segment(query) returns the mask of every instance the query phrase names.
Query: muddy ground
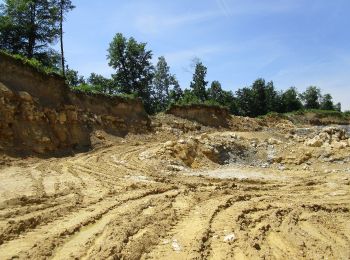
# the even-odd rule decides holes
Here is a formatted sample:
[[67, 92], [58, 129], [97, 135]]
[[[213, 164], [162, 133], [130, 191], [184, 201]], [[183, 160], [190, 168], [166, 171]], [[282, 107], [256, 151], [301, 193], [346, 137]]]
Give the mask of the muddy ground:
[[1, 158], [0, 173], [0, 259], [303, 259], [350, 259], [350, 150], [348, 135], [337, 128], [325, 130], [306, 126], [302, 127], [284, 123], [255, 131], [238, 131], [208, 128], [179, 119], [159, 116], [153, 119], [153, 131], [143, 135], [130, 135], [125, 138], [117, 138], [98, 131], [95, 135], [98, 141], [92, 151], [62, 158], [40, 159], [34, 157], [22, 158]]

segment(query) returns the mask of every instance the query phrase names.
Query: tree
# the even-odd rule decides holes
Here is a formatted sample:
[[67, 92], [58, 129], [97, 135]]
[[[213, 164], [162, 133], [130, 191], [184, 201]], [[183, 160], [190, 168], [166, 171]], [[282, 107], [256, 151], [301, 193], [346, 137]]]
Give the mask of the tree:
[[207, 99], [206, 87], [208, 83], [205, 79], [207, 73], [207, 69], [203, 64], [202, 62], [198, 61], [197, 62], [195, 66], [195, 71], [193, 75], [193, 79], [190, 85], [191, 89], [192, 89], [193, 93], [197, 98], [203, 102]]
[[267, 114], [268, 110], [267, 101], [267, 95], [266, 91], [265, 80], [261, 78], [255, 81], [252, 86], [252, 89], [254, 100], [252, 104], [251, 111], [252, 111], [254, 116], [262, 115]]
[[76, 7], [72, 4], [71, 0], [58, 0], [59, 2], [59, 29], [60, 39], [61, 57], [61, 63], [62, 73], [64, 77], [65, 75], [65, 62], [64, 53], [63, 34], [63, 24], [65, 17], [65, 13], [66, 13], [74, 9]]
[[102, 76], [95, 73], [91, 73], [90, 76], [86, 82], [95, 87], [92, 88], [94, 89], [98, 92], [111, 95], [117, 93], [117, 90], [114, 83], [112, 79], [108, 79]]
[[211, 84], [211, 85], [207, 92], [208, 93], [207, 96], [208, 98], [214, 100], [219, 103], [223, 102], [224, 92], [222, 89], [221, 84], [219, 81], [213, 81]]
[[236, 91], [236, 95], [238, 110], [238, 114], [244, 116], [252, 116], [250, 117], [256, 116], [256, 113], [254, 107], [255, 97], [254, 93], [252, 89], [248, 87], [245, 87]]
[[36, 58], [45, 63], [52, 61], [52, 57], [47, 58], [55, 51], [49, 48], [49, 45], [53, 44], [57, 38], [58, 32], [57, 22], [58, 12], [54, 1], [50, 0], [5, 0], [1, 6], [0, 17], [1, 15], [0, 38], [0, 47], [12, 53], [24, 55], [29, 58]]
[[290, 112], [299, 110], [303, 107], [302, 103], [298, 97], [299, 95], [297, 89], [294, 87], [290, 87], [290, 88], [283, 92], [281, 98], [282, 112]]
[[162, 56], [158, 58], [158, 61], [154, 72], [154, 76], [152, 84], [153, 87], [155, 108], [154, 107], [155, 113], [166, 109], [170, 101], [170, 93], [176, 86], [176, 92], [173, 93], [175, 96], [179, 94], [179, 88], [180, 88], [175, 76], [170, 73], [170, 68], [167, 63], [164, 57]]
[[152, 51], [146, 50], [146, 43], [139, 43], [133, 38], [126, 39], [120, 32], [113, 39], [109, 46], [108, 53], [109, 66], [116, 70], [116, 73], [112, 76], [121, 92], [126, 94], [130, 94], [134, 93], [141, 97], [148, 112], [151, 112], [151, 85], [153, 77], [153, 67], [151, 63], [152, 55]]
[[341, 112], [342, 111], [341, 104], [339, 101], [335, 106], [335, 110], [339, 112]]
[[69, 69], [68, 65], [66, 68], [66, 76], [65, 76], [67, 84], [72, 87], [76, 87], [82, 84], [86, 84], [86, 82], [83, 76], [79, 76], [78, 71], [72, 70], [74, 69]]
[[322, 96], [321, 101], [320, 108], [324, 110], [335, 110], [335, 106], [334, 105], [332, 96], [329, 94], [324, 94], [326, 95]]
[[178, 85], [178, 81], [174, 86], [172, 90], [170, 90], [169, 97], [169, 103], [176, 103], [183, 97], [184, 93], [181, 88], [179, 84]]
[[300, 96], [304, 103], [304, 107], [307, 109], [319, 109], [320, 107], [321, 91], [318, 87], [314, 86], [311, 86], [307, 88]]

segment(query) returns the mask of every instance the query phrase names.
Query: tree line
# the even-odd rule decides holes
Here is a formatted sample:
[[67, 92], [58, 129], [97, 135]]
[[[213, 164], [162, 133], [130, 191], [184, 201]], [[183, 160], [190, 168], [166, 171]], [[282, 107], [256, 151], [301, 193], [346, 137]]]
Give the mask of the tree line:
[[[0, 6], [0, 49], [5, 50], [10, 53], [22, 55], [30, 59], [34, 58], [47, 66], [54, 67], [61, 71], [64, 75], [65, 69], [65, 65], [63, 39], [63, 24], [66, 13], [75, 8], [70, 0], [6, 0]], [[51, 47], [60, 40], [60, 53]]]
[[[267, 82], [263, 79], [258, 79], [250, 86], [239, 89], [235, 92], [223, 90], [219, 81], [214, 81], [210, 83], [206, 80], [207, 68], [198, 58], [194, 62], [194, 71], [192, 80], [188, 88], [182, 90], [175, 75], [170, 72], [170, 68], [163, 56], [159, 57], [156, 65], [152, 64], [153, 52], [147, 49], [147, 43], [137, 42], [133, 37], [127, 38], [120, 33], [116, 34], [109, 45], [107, 59], [109, 64], [115, 71], [109, 79], [93, 72], [87, 79], [79, 75], [78, 71], [72, 70], [65, 64], [63, 40], [63, 24], [66, 13], [75, 8], [70, 0], [6, 0], [0, 7], [0, 49], [13, 54], [20, 54], [30, 59], [34, 58], [47, 66], [54, 67], [66, 78], [67, 82], [73, 89], [110, 95], [127, 95], [140, 97], [143, 101], [147, 112], [152, 114], [166, 110], [172, 104], [201, 104], [218, 105], [228, 107], [232, 114], [253, 117], [273, 112], [285, 113], [302, 109], [317, 109], [342, 111], [340, 103], [334, 104], [331, 94], [322, 95], [321, 90], [315, 86], [310, 86], [303, 93], [299, 93], [294, 86], [284, 91], [277, 91], [272, 81]], [[51, 46], [60, 41], [60, 52], [56, 51]]]

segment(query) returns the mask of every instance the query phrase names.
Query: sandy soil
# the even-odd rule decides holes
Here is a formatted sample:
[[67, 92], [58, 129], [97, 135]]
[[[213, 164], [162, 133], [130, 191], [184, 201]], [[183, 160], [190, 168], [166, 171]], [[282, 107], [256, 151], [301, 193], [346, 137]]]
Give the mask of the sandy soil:
[[[283, 165], [276, 163], [264, 164], [263, 160], [271, 151], [271, 144], [257, 149], [254, 156], [263, 162], [256, 163], [247, 155], [246, 161], [236, 161], [222, 166], [199, 156], [190, 164], [174, 164], [181, 154], [172, 160], [159, 149], [171, 141], [184, 143], [183, 138], [198, 135], [192, 132], [182, 136], [159, 130], [156, 134], [141, 136], [130, 136], [124, 139], [106, 136], [106, 145], [87, 153], [65, 158], [42, 160], [31, 158], [14, 162], [0, 169], [0, 259], [261, 259], [350, 259], [350, 251], [350, 148], [345, 148], [331, 156], [342, 155], [342, 159], [325, 161], [309, 156], [309, 161], [295, 164], [286, 162], [295, 154], [304, 154], [307, 149], [312, 149], [312, 154], [323, 153], [323, 148], [308, 148], [301, 144], [293, 142], [272, 145], [276, 153], [282, 154], [286, 161]], [[279, 138], [278, 134], [269, 132], [241, 133], [228, 133], [240, 135], [246, 143], [259, 142], [270, 137]]]

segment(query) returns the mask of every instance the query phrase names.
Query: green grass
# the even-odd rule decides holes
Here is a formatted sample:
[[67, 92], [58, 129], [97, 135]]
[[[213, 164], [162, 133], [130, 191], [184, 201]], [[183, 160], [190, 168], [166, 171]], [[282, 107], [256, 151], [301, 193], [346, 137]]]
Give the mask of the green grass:
[[58, 71], [57, 69], [44, 66], [41, 62], [35, 59], [29, 59], [24, 56], [17, 54], [11, 54], [5, 51], [1, 50], [0, 51], [0, 55], [2, 55], [13, 59], [19, 62], [24, 65], [26, 65], [32, 68], [38, 72], [48, 75], [56, 75], [61, 76]]
[[325, 118], [330, 117], [342, 119], [350, 119], [350, 113], [348, 112], [342, 112], [331, 110], [330, 110], [311, 109], [307, 110], [301, 110], [293, 112], [287, 113], [286, 114], [287, 116], [291, 116], [296, 115], [304, 116], [308, 114], [314, 114], [316, 117], [321, 118]]
[[82, 84], [80, 85], [75, 87], [71, 87], [71, 90], [76, 93], [79, 93], [87, 95], [96, 96], [102, 96], [104, 97], [113, 99], [114, 98], [119, 98], [126, 101], [129, 101], [138, 99], [137, 95], [135, 94], [119, 94], [121, 93], [115, 94], [109, 94], [101, 92], [93, 88], [93, 86], [88, 84]]

